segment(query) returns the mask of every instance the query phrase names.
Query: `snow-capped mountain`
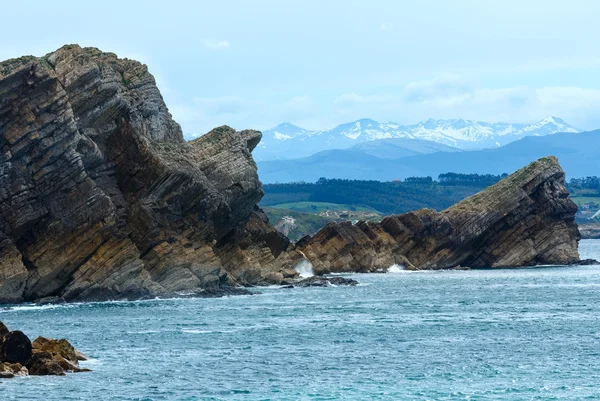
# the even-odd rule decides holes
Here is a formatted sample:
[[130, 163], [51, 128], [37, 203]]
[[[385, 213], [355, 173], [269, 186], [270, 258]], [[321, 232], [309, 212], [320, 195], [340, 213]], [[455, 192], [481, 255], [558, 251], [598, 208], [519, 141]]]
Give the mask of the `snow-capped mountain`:
[[258, 161], [297, 158], [305, 157], [323, 150], [348, 148], [357, 144], [381, 139], [400, 138], [427, 140], [463, 150], [481, 149], [501, 146], [527, 136], [540, 136], [563, 132], [577, 133], [579, 131], [558, 117], [548, 117], [534, 124], [514, 124], [502, 122], [491, 123], [461, 119], [439, 120], [432, 119], [412, 125], [402, 125], [391, 122], [382, 123], [369, 119], [364, 119], [340, 125], [330, 130], [307, 130], [288, 123], [281, 124], [274, 128], [263, 132], [263, 139], [254, 152], [254, 157]]

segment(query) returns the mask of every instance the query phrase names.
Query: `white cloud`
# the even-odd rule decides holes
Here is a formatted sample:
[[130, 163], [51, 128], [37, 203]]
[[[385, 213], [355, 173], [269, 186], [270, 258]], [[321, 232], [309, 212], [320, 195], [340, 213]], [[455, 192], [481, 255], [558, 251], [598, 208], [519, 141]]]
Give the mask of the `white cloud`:
[[225, 40], [205, 39], [204, 42], [204, 47], [210, 50], [216, 51], [217, 50], [223, 50], [230, 47], [229, 41]]
[[460, 96], [470, 92], [472, 90], [472, 86], [465, 81], [461, 76], [450, 74], [443, 74], [429, 81], [421, 81], [409, 83], [404, 89], [404, 97], [408, 102], [428, 100], [428, 99], [439, 98], [454, 96]]
[[281, 108], [282, 117], [286, 120], [298, 120], [306, 118], [314, 115], [318, 112], [318, 108], [312, 99], [308, 96], [295, 96], [289, 101], [282, 105]]
[[393, 100], [393, 97], [389, 95], [377, 95], [363, 96], [353, 92], [351, 93], [343, 94], [334, 100], [334, 103], [339, 106], [346, 107], [353, 107], [362, 104], [368, 104], [381, 103]]
[[355, 93], [344, 94], [334, 99], [335, 115], [338, 122], [344, 122], [359, 118], [368, 117], [383, 121], [393, 121], [401, 123], [413, 123], [430, 118], [462, 118], [493, 122], [498, 121], [529, 123], [553, 115], [563, 118], [569, 123], [581, 129], [593, 129], [600, 125], [600, 118], [596, 116], [596, 111], [600, 109], [600, 90], [561, 86], [536, 88], [527, 86], [519, 86], [503, 88], [492, 88], [480, 87], [457, 75], [444, 74], [430, 80], [413, 82], [406, 85], [394, 95], [384, 94], [366, 96]]

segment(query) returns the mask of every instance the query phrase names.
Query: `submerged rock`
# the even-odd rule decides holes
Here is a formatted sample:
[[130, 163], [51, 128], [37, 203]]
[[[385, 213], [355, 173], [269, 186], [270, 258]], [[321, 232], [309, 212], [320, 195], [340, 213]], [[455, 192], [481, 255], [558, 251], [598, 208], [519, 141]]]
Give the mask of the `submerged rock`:
[[338, 276], [314, 276], [299, 281], [294, 284], [295, 287], [318, 287], [341, 286], [354, 286], [360, 284], [355, 280]]
[[387, 217], [379, 223], [361, 221], [357, 223], [330, 223], [312, 238], [305, 238], [296, 246], [312, 264], [317, 274], [332, 272], [373, 272], [385, 269], [394, 264], [404, 265], [406, 269], [440, 269], [461, 266], [477, 268], [509, 267], [554, 264], [566, 265], [579, 262], [578, 243], [580, 237], [575, 221], [576, 205], [569, 199], [565, 184], [565, 174], [555, 157], [545, 157], [516, 172], [493, 186], [441, 212], [427, 209]]

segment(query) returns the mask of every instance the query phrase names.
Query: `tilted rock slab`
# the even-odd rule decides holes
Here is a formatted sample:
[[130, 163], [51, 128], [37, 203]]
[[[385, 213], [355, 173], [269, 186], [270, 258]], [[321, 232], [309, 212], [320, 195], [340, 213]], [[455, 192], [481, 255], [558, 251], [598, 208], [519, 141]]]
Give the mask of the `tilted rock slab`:
[[[263, 194], [251, 152], [260, 140], [260, 131], [237, 131], [223, 126], [194, 141], [185, 142], [179, 125], [171, 117], [152, 76], [143, 64], [94, 49], [71, 45], [41, 58], [25, 57], [0, 63], [0, 302], [30, 301], [46, 297], [59, 297], [69, 300], [97, 300], [144, 297], [196, 290], [217, 290], [222, 287], [275, 281], [296, 275], [289, 267], [298, 255], [288, 251], [289, 241], [274, 230], [256, 206]], [[278, 257], [286, 263], [273, 263]]]
[[365, 272], [384, 271], [394, 264], [399, 264], [408, 269], [438, 269], [462, 266], [477, 268], [488, 267], [492, 268], [555, 264], [571, 264], [579, 261], [578, 244], [580, 237], [574, 217], [578, 207], [569, 199], [565, 184], [565, 174], [555, 157], [545, 157], [520, 170], [493, 186], [441, 212], [425, 209], [388, 217], [379, 223], [361, 221], [356, 224], [346, 223], [330, 223], [313, 237], [307, 237], [299, 241], [296, 246], [313, 265], [317, 274], [332, 272]]
[[238, 132], [228, 127], [219, 127], [197, 140], [185, 142], [179, 125], [174, 122], [146, 65], [94, 49], [71, 45], [41, 58], [25, 57], [0, 63], [0, 302], [127, 299], [182, 294], [216, 294], [222, 289], [244, 285], [283, 283], [298, 274], [291, 268], [306, 257], [319, 273], [348, 271], [365, 272], [385, 270], [394, 263], [413, 269], [431, 269], [461, 266], [480, 267], [504, 267], [543, 264], [565, 264], [578, 262], [577, 243], [580, 237], [574, 221], [575, 207], [564, 186], [564, 173], [555, 158], [543, 158], [494, 186], [442, 212], [423, 210], [386, 218], [380, 223], [330, 224], [313, 237], [305, 238], [294, 246], [271, 226], [263, 212], [256, 205], [264, 194], [251, 153], [261, 139], [261, 132], [250, 130]]

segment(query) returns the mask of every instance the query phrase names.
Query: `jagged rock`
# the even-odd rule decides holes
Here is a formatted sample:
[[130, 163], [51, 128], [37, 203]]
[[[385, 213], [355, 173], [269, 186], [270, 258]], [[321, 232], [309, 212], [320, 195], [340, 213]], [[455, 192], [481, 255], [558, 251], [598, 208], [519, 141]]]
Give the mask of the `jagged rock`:
[[67, 373], [64, 368], [60, 366], [60, 364], [53, 359], [51, 354], [47, 352], [35, 352], [27, 362], [26, 366], [30, 375], [38, 376], [49, 375], [63, 376]]
[[41, 352], [50, 354], [53, 360], [59, 364], [65, 371], [76, 372], [86, 372], [91, 370], [84, 368], [80, 368], [78, 361], [89, 359], [85, 355], [73, 347], [67, 340], [63, 339], [57, 340], [45, 338], [40, 336], [32, 344], [34, 353], [39, 353]]
[[83, 300], [131, 299], [188, 294], [204, 296], [227, 293], [234, 287], [286, 283], [298, 275], [292, 267], [305, 258], [312, 262], [316, 273], [351, 271], [363, 272], [384, 271], [393, 264], [403, 264], [407, 269], [446, 268], [457, 266], [494, 267], [576, 262], [578, 233], [573, 218], [576, 207], [567, 197], [563, 172], [555, 158], [545, 158], [520, 171], [495, 186], [444, 211], [421, 210], [384, 219], [381, 223], [330, 224], [312, 238], [305, 238], [294, 246], [272, 227], [257, 205], [263, 194], [251, 152], [261, 140], [260, 131], [237, 131], [224, 125], [195, 140], [186, 143], [178, 124], [172, 119], [151, 74], [144, 64], [95, 49], [70, 45], [42, 57], [25, 57], [0, 63], [0, 303], [31, 301], [53, 302]]
[[186, 142], [179, 126], [171, 117], [152, 76], [145, 65], [94, 49], [69, 45], [43, 57], [25, 57], [0, 63], [0, 302], [47, 300], [93, 300], [145, 298], [198, 289], [213, 290], [229, 286], [274, 282], [293, 274], [288, 267], [294, 263], [277, 263], [275, 259], [296, 258], [294, 251], [286, 252], [290, 242], [276, 235], [256, 207], [263, 194], [251, 152], [261, 139], [261, 132], [249, 130], [238, 132], [228, 127], [219, 127], [197, 140]]
[[0, 363], [0, 378], [12, 378], [16, 376], [26, 376], [29, 374], [27, 368], [19, 363], [14, 363], [12, 364], [7, 362], [2, 365]]
[[54, 356], [59, 355], [66, 359], [77, 363], [78, 358], [75, 349], [68, 341], [64, 339], [56, 340], [49, 339], [39, 336], [32, 344], [32, 348], [40, 351], [47, 352]]
[[28, 337], [22, 331], [11, 331], [3, 336], [3, 341], [0, 347], [0, 361], [11, 363], [17, 363], [24, 364], [28, 361], [32, 354], [32, 344]]
[[600, 265], [600, 263], [598, 260], [592, 259], [585, 259], [583, 260], [575, 261], [572, 263], [570, 263], [570, 265], [579, 266], [587, 266]]
[[89, 372], [89, 369], [79, 367], [78, 361], [87, 360], [87, 356], [76, 349], [66, 339], [54, 340], [40, 336], [32, 343], [26, 335], [20, 331], [13, 331], [9, 332], [5, 325], [0, 320], [0, 358], [0, 378], [11, 378], [15, 376], [40, 375], [64, 375], [65, 371], [74, 372]]
[[565, 184], [565, 174], [555, 157], [545, 157], [520, 170], [493, 186], [441, 212], [425, 209], [385, 218], [382, 222], [330, 223], [312, 238], [304, 238], [296, 246], [313, 265], [316, 274], [332, 272], [373, 272], [383, 270], [394, 264], [404, 265], [408, 269], [431, 269], [452, 268], [457, 266], [476, 267], [510, 267], [552, 264], [568, 265], [579, 261], [578, 244], [580, 237], [575, 221], [576, 205], [569, 199]]

